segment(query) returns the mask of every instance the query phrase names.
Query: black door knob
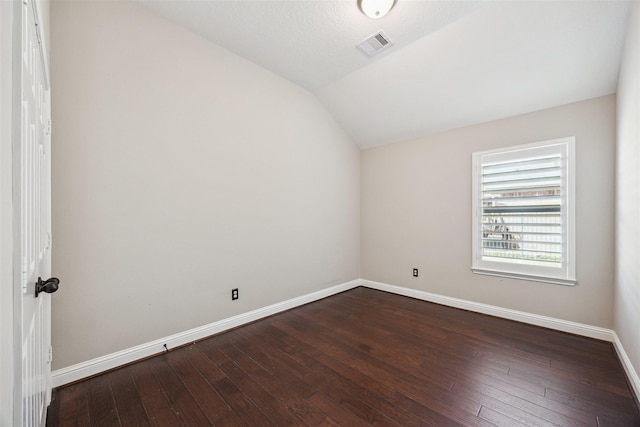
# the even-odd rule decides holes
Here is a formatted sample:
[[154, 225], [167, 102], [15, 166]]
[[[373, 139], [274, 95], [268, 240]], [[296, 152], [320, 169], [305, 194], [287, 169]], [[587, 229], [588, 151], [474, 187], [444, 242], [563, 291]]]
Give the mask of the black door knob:
[[35, 295], [37, 298], [39, 294], [43, 292], [48, 293], [53, 293], [57, 291], [59, 286], [59, 279], [54, 277], [48, 279], [48, 280], [44, 281], [39, 277], [35, 287]]

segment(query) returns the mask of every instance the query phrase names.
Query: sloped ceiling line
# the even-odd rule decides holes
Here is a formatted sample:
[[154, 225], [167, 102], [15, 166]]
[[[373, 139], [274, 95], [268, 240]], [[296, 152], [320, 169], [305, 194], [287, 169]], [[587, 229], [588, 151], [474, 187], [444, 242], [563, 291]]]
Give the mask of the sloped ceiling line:
[[[314, 93], [355, 142], [363, 149], [605, 95], [615, 92], [629, 5], [629, 0], [532, 0], [491, 1], [423, 0], [399, 0], [390, 13], [381, 19], [371, 20], [360, 13], [355, 0], [134, 0], [140, 4], [170, 20]], [[394, 47], [370, 58], [355, 47], [358, 43], [381, 29], [394, 41]]]

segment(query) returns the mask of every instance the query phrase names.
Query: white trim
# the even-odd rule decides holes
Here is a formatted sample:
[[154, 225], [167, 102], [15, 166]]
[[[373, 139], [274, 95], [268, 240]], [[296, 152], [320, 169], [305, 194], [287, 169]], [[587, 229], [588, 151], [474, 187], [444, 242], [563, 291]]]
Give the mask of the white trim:
[[576, 280], [567, 280], [550, 277], [521, 274], [496, 270], [488, 270], [480, 268], [472, 268], [472, 272], [476, 274], [487, 275], [491, 276], [513, 278], [513, 279], [533, 281], [537, 282], [555, 284], [567, 286], [575, 286], [577, 282]]
[[[575, 135], [551, 140], [472, 153], [472, 269], [473, 273], [529, 279], [534, 276], [536, 281], [565, 285], [575, 285], [576, 278], [575, 252], [576, 248], [575, 185]], [[480, 236], [483, 229], [483, 209], [482, 198], [483, 190], [482, 177], [484, 165], [489, 166], [528, 159], [546, 155], [560, 156], [561, 164], [561, 196], [562, 264], [557, 267], [551, 267], [521, 260], [513, 261], [483, 256], [483, 242]]]
[[625, 351], [617, 335], [613, 330], [534, 314], [427, 292], [363, 279], [355, 280], [225, 319], [180, 333], [51, 372], [54, 388], [163, 352], [165, 343], [170, 349], [196, 341], [269, 316], [361, 286], [421, 300], [507, 319], [592, 338], [612, 342], [636, 395], [640, 401], [640, 379]]
[[[49, 41], [46, 34], [42, 34], [43, 28], [43, 24], [40, 20], [42, 13], [40, 9], [42, 8], [41, 2], [36, 0], [32, 2], [32, 8], [34, 17], [37, 40], [40, 48], [39, 51], [40, 55], [39, 55], [42, 66], [42, 70], [43, 78], [46, 90], [50, 90], [50, 74], [48, 56], [49, 45], [48, 45]], [[48, 29], [49, 22], [47, 22], [46, 24]]]
[[14, 319], [16, 305], [14, 295], [14, 243], [13, 164], [13, 120], [14, 98], [13, 83], [15, 31], [14, 25], [15, 1], [0, 1], [0, 292], [1, 296], [0, 301], [0, 426], [14, 426], [15, 402], [20, 400], [20, 394], [16, 391], [14, 378], [16, 367], [16, 325], [20, 326]]
[[605, 341], [612, 343], [638, 401], [640, 401], [640, 377], [635, 369], [615, 331], [613, 330], [534, 314], [475, 302], [388, 284], [361, 279], [362, 286], [439, 304], [471, 311], [525, 323]]
[[343, 292], [360, 286], [360, 280], [354, 280], [342, 284], [251, 311], [166, 337], [110, 354], [51, 372], [53, 388], [95, 375], [108, 370], [151, 356], [162, 353], [166, 344], [169, 349], [184, 345], [284, 311]]
[[507, 319], [521, 322], [588, 337], [602, 340], [610, 342], [614, 342], [614, 331], [609, 329], [539, 315], [490, 305], [418, 290], [366, 280], [361, 280], [362, 286], [410, 297], [426, 301]]
[[613, 335], [614, 339], [613, 342], [616, 352], [623, 367], [634, 392], [638, 401], [640, 401], [640, 378], [632, 363], [627, 354], [620, 340], [615, 331], [613, 331]]

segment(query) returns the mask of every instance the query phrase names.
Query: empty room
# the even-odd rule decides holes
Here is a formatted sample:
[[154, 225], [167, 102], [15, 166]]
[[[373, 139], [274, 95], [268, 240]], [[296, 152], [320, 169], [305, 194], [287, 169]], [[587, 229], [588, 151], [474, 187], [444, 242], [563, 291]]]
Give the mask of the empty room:
[[0, 14], [0, 426], [367, 426], [640, 426], [640, 1], [626, 0], [2, 0]]

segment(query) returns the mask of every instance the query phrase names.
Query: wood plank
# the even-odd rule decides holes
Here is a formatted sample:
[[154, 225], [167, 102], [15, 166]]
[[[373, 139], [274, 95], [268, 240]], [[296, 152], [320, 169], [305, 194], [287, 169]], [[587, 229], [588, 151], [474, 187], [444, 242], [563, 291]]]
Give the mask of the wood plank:
[[148, 360], [147, 362], [155, 378], [162, 387], [163, 391], [170, 401], [172, 409], [178, 417], [182, 424], [186, 425], [203, 426], [211, 425], [210, 421], [199, 406], [193, 397], [172, 368], [169, 362], [170, 359], [181, 357], [182, 352], [176, 352], [174, 353], [167, 353]]
[[[128, 366], [123, 369], [128, 371], [134, 382], [144, 409], [146, 413], [149, 424], [155, 427], [181, 426], [182, 424], [172, 406], [161, 385], [156, 379], [152, 372], [148, 363], [144, 362], [140, 362]], [[104, 375], [110, 375], [109, 373]]]
[[121, 424], [124, 426], [150, 426], [147, 415], [137, 390], [134, 382], [127, 369], [120, 369], [114, 371], [108, 376]]
[[56, 400], [59, 406], [58, 414], [59, 418], [47, 418], [47, 426], [75, 427], [80, 427], [90, 425], [88, 394], [88, 380], [68, 386], [56, 393]]
[[127, 425], [153, 426], [260, 425], [353, 426], [368, 425], [405, 426], [554, 426], [573, 427], [640, 426], [640, 415], [624, 373], [609, 343], [363, 288], [358, 288], [290, 310], [144, 361], [57, 390], [48, 415], [48, 426]]
[[90, 425], [95, 426], [119, 426], [121, 425], [113, 394], [111, 388], [108, 376], [99, 376], [87, 380], [88, 402]]
[[282, 381], [265, 370], [256, 362], [247, 355], [235, 347], [229, 347], [224, 350], [225, 354], [260, 384], [264, 387], [266, 391], [276, 398], [284, 408], [304, 422], [309, 425], [320, 425], [327, 422], [328, 415], [309, 403], [308, 399], [304, 399], [288, 386], [286, 382]]
[[224, 419], [229, 420], [238, 418], [231, 408], [216, 391], [212, 384], [221, 378], [215, 376], [210, 378], [212, 382], [207, 381], [197, 366], [208, 363], [199, 357], [205, 358], [193, 345], [177, 353], [180, 357], [174, 357], [168, 358], [168, 362], [203, 412], [212, 424], [216, 424], [219, 420]]

